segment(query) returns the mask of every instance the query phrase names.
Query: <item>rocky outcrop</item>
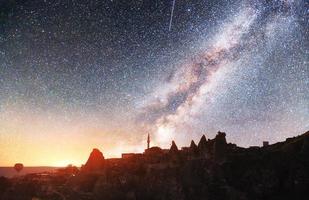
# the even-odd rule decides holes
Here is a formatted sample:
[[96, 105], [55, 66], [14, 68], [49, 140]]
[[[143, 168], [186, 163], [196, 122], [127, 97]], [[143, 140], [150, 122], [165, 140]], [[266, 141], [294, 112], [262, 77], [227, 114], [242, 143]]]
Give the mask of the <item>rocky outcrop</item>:
[[213, 148], [214, 158], [217, 162], [223, 162], [225, 160], [227, 152], [227, 148], [226, 135], [224, 132], [221, 132], [219, 131], [214, 140], [214, 144]]
[[[213, 156], [207, 158], [199, 154], [193, 158], [190, 154], [191, 150], [197, 148], [193, 141], [187, 149], [179, 150], [174, 142], [169, 150], [154, 148], [137, 159], [105, 159], [103, 168], [85, 173], [82, 172], [72, 177], [61, 177], [58, 181], [53, 180], [56, 176], [52, 176], [48, 184], [53, 183], [56, 188], [62, 188], [60, 192], [69, 200], [145, 200], [263, 200], [269, 200], [278, 199], [282, 200], [299, 199], [309, 199], [308, 187], [309, 183], [309, 165], [308, 146], [309, 132], [297, 137], [287, 139], [285, 142], [280, 142], [266, 147], [246, 148], [240, 148], [235, 145], [226, 143], [225, 133], [219, 132], [215, 138], [207, 141], [207, 150], [211, 149]], [[26, 177], [19, 179], [11, 180], [9, 188], [4, 191], [2, 200], [21, 199], [31, 199], [35, 195], [41, 199], [49, 200], [58, 199], [44, 194], [38, 189], [43, 187], [45, 182], [36, 182], [38, 178], [32, 179]], [[85, 166], [90, 166], [94, 161], [93, 157], [100, 157], [98, 152], [94, 150]], [[58, 185], [60, 181], [67, 180], [65, 185]], [[176, 152], [176, 156], [171, 156], [171, 152]], [[156, 155], [158, 159], [149, 159]]]
[[201, 156], [208, 159], [212, 157], [212, 150], [213, 142], [212, 140], [208, 140], [207, 142], [206, 137], [207, 136], [203, 135], [200, 140], [198, 144], [198, 151]]
[[198, 153], [198, 148], [194, 141], [192, 140], [191, 139], [190, 147], [189, 147], [191, 154], [193, 154], [195, 157]]
[[198, 147], [199, 151], [203, 152], [204, 151], [207, 149], [207, 142], [206, 137], [207, 136], [203, 135], [200, 140], [198, 144]]
[[[309, 157], [303, 156], [307, 149], [307, 144], [308, 134], [298, 138], [292, 139], [286, 142], [268, 146], [267, 148], [251, 149], [235, 148], [236, 145], [226, 144], [225, 133], [219, 131], [214, 140], [207, 141], [207, 148], [212, 147], [213, 159], [201, 157], [199, 159], [185, 160], [181, 158], [176, 161], [173, 166], [163, 167], [158, 167], [164, 164], [164, 160], [161, 160], [157, 167], [154, 167], [150, 170], [143, 170], [148, 164], [144, 163], [138, 167], [128, 170], [121, 171], [117, 168], [109, 168], [105, 174], [96, 181], [93, 193], [96, 199], [132, 199], [137, 200], [141, 199], [156, 200], [203, 200], [208, 199], [223, 200], [276, 199], [286, 200], [291, 199], [308, 199], [307, 188], [309, 182], [308, 161]], [[189, 149], [196, 149], [194, 142], [191, 142]], [[199, 147], [201, 148], [204, 144], [206, 138], [201, 140]], [[170, 150], [177, 151], [173, 143]], [[127, 167], [132, 165], [130, 163], [126, 163]], [[177, 148], [178, 152], [182, 151]]]
[[89, 157], [85, 165], [83, 166], [82, 171], [94, 171], [102, 169], [104, 165], [104, 157], [102, 152], [95, 148], [94, 148]]
[[172, 144], [170, 148], [169, 153], [174, 154], [178, 152], [178, 148], [175, 142], [173, 141], [172, 140]]

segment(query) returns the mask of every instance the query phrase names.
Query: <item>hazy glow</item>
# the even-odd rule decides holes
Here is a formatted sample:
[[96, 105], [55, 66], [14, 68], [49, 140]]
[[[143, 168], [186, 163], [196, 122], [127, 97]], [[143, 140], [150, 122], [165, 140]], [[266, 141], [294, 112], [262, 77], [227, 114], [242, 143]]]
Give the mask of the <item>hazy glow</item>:
[[[10, 166], [17, 162], [22, 162], [26, 166], [44, 166], [48, 165], [55, 166], [63, 166], [70, 164], [80, 165], [86, 162], [92, 148], [97, 147], [103, 151], [105, 157], [120, 157], [122, 152], [129, 151], [142, 151], [141, 147], [144, 147], [144, 144], [139, 145], [133, 144], [121, 137], [121, 129], [113, 130], [98, 124], [93, 123], [85, 118], [81, 119], [73, 118], [69, 121], [64, 121], [64, 116], [41, 116], [43, 115], [30, 116], [26, 113], [10, 112], [12, 113], [2, 113], [3, 120], [0, 121], [0, 126], [1, 166]], [[10, 152], [8, 153], [1, 153], [3, 152]]]

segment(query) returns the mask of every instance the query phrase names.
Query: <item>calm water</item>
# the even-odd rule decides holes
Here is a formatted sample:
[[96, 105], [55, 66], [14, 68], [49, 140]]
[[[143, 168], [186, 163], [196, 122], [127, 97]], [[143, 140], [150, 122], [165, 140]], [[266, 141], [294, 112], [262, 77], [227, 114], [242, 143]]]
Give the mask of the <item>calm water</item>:
[[57, 169], [59, 169], [59, 167], [24, 167], [19, 173], [15, 171], [16, 170], [12, 167], [0, 167], [0, 178], [1, 176], [10, 177], [19, 176], [31, 173], [49, 172], [51, 172]]

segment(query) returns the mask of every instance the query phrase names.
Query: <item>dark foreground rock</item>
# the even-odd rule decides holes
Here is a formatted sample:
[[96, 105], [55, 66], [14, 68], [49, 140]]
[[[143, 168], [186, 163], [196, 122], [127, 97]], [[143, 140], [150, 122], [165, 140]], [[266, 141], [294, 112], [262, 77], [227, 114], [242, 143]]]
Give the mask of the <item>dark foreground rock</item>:
[[211, 140], [202, 137], [201, 141], [197, 147], [193, 141], [188, 148], [179, 149], [174, 142], [171, 149], [167, 150], [154, 148], [143, 154], [121, 159], [105, 159], [96, 166], [93, 160], [91, 169], [83, 169], [75, 176], [65, 175], [60, 181], [58, 176], [54, 175], [54, 183], [50, 183], [49, 196], [43, 193], [41, 188], [44, 184], [36, 182], [36, 178], [21, 187], [20, 184], [25, 184], [25, 178], [18, 181], [0, 179], [4, 183], [0, 183], [7, 188], [0, 190], [3, 200], [14, 199], [30, 199], [20, 197], [14, 198], [15, 194], [22, 193], [42, 199], [56, 199], [81, 200], [85, 199], [102, 200], [223, 200], [269, 200], [309, 199], [309, 132], [297, 137], [287, 139], [286, 141], [263, 147], [240, 148], [233, 144], [227, 143], [225, 139], [225, 133], [219, 132], [215, 139]]

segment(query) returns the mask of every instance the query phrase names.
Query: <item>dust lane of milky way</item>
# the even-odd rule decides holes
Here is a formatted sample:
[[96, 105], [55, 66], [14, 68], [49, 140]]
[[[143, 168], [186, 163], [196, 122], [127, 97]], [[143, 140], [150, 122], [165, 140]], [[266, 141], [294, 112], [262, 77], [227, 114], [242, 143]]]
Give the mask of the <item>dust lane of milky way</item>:
[[[287, 31], [289, 28], [294, 29], [291, 25], [295, 19], [291, 16], [287, 16], [280, 14], [268, 16], [264, 13], [247, 5], [240, 9], [226, 20], [226, 22], [222, 23], [215, 34], [206, 41], [206, 48], [205, 52], [200, 53], [190, 61], [185, 63], [181, 68], [176, 70], [177, 75], [173, 77], [166, 83], [169, 89], [158, 89], [155, 99], [146, 104], [141, 115], [144, 117], [148, 115], [154, 115], [149, 124], [146, 123], [146, 127], [153, 132], [158, 143], [168, 145], [173, 138], [179, 141], [186, 141], [186, 138], [194, 133], [194, 126], [200, 126], [193, 122], [202, 117], [201, 113], [207, 114], [207, 107], [212, 106], [213, 95], [218, 94], [218, 86], [229, 78], [229, 71], [233, 70], [254, 70], [255, 58], [264, 53], [258, 52], [251, 53], [253, 48], [264, 49], [265, 40], [275, 51], [276, 42], [272, 42], [282, 34], [292, 34], [291, 30]], [[250, 65], [248, 69], [241, 64], [245, 61]], [[270, 18], [263, 24], [261, 24], [261, 18]], [[209, 127], [201, 125], [204, 129], [199, 132], [204, 132]], [[225, 127], [224, 121], [222, 120], [221, 127]], [[303, 125], [308, 128], [308, 121]], [[234, 142], [239, 142], [239, 139], [235, 139]], [[280, 30], [274, 31], [270, 29], [278, 29]], [[308, 112], [307, 107], [303, 111]], [[222, 115], [223, 120], [227, 116]], [[223, 92], [219, 92], [220, 97]], [[292, 122], [282, 122], [286, 124]], [[272, 131], [266, 127], [267, 131]], [[266, 34], [267, 38], [263, 38]], [[239, 73], [247, 73], [243, 71]], [[280, 41], [283, 43], [287, 41]]]

